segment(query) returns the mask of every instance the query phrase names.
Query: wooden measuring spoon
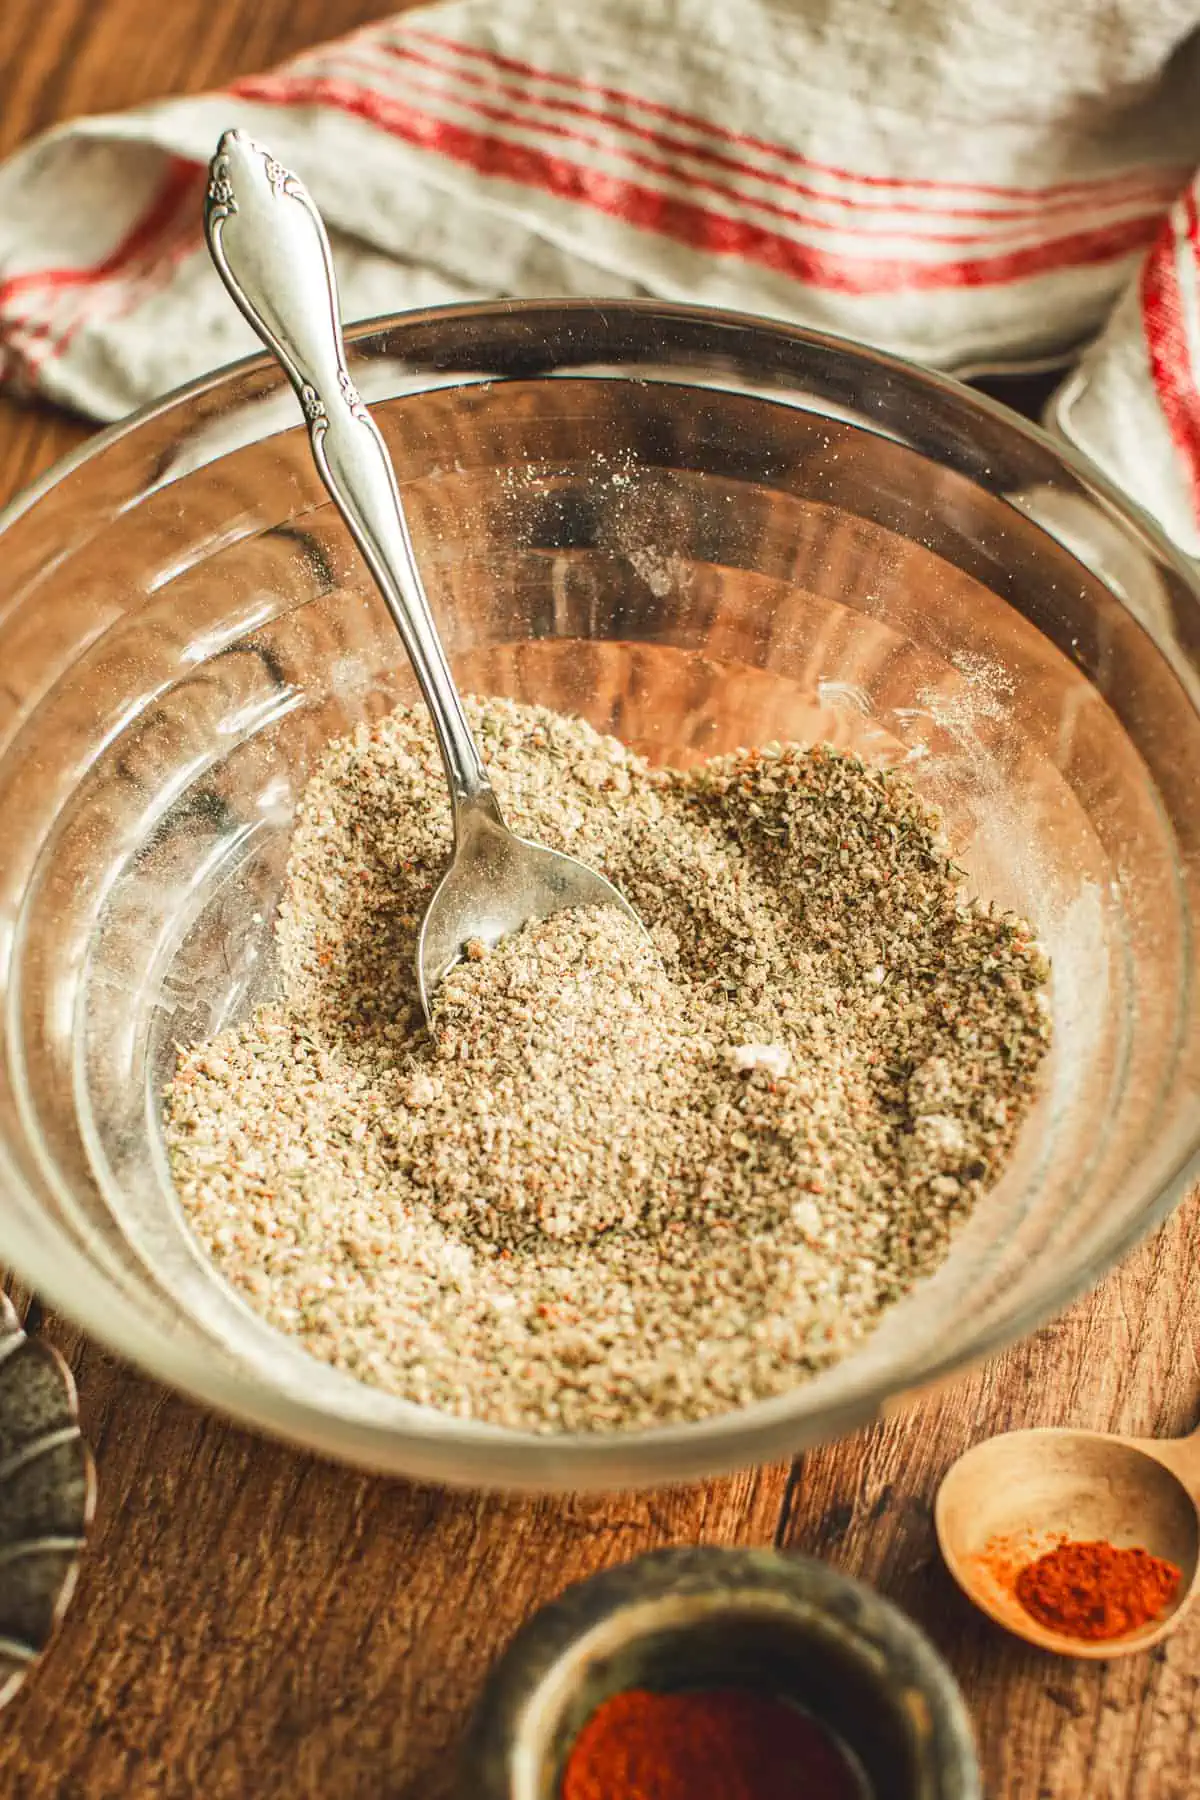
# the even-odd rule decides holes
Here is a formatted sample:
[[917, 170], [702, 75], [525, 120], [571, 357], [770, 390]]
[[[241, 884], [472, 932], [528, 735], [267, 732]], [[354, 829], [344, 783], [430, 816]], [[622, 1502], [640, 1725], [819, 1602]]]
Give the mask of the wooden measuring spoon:
[[[946, 1566], [966, 1595], [996, 1622], [1034, 1645], [1063, 1655], [1101, 1660], [1145, 1650], [1172, 1633], [1195, 1595], [1200, 1556], [1200, 1431], [1184, 1439], [1156, 1441], [1079, 1430], [1033, 1429], [998, 1435], [971, 1448], [950, 1468], [939, 1489], [935, 1505], [935, 1528]], [[1063, 1540], [1106, 1540], [1119, 1547], [1138, 1546], [1177, 1565], [1182, 1575], [1176, 1597], [1164, 1613], [1139, 1629], [1117, 1639], [1083, 1640], [1047, 1629], [1028, 1614], [1014, 1595], [1013, 1583], [1019, 1569]]]

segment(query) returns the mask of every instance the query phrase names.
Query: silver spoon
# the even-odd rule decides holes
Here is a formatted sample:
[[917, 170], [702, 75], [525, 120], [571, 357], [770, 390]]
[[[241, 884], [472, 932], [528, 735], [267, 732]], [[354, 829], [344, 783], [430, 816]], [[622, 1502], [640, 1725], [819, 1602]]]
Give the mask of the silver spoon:
[[449, 784], [454, 836], [452, 859], [427, 908], [418, 939], [416, 969], [420, 1000], [428, 1020], [433, 989], [472, 939], [492, 944], [527, 923], [569, 908], [608, 904], [638, 918], [612, 883], [577, 860], [516, 836], [506, 824], [470, 731], [421, 581], [387, 447], [348, 374], [329, 244], [317, 208], [302, 183], [245, 133], [232, 129], [223, 135], [211, 164], [204, 221], [210, 254], [235, 303], [279, 362], [300, 399], [318, 472], [361, 551], [399, 630], [433, 720]]

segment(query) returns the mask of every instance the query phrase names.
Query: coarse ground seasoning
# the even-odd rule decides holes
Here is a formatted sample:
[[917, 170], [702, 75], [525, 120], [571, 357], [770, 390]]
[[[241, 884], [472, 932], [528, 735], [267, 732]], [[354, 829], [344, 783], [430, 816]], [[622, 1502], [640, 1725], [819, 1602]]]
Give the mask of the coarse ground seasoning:
[[1023, 1567], [1016, 1576], [1014, 1591], [1025, 1611], [1044, 1628], [1069, 1636], [1094, 1641], [1119, 1638], [1157, 1619], [1175, 1598], [1182, 1575], [1178, 1567], [1140, 1547], [1117, 1547], [1105, 1540], [1066, 1540]]
[[680, 772], [656, 769], [579, 720], [495, 699], [467, 708], [513, 828], [588, 860], [622, 888], [653, 933], [654, 947], [613, 908], [562, 914], [458, 965], [439, 990], [433, 1033], [424, 1031], [413, 972], [416, 927], [450, 848], [442, 763], [423, 709], [403, 709], [330, 745], [301, 803], [276, 927], [283, 996], [212, 1042], [182, 1049], [166, 1103], [166, 1136], [178, 1192], [197, 1235], [224, 1274], [272, 1323], [355, 1376], [456, 1415], [538, 1430], [599, 1429], [697, 1419], [784, 1391], [860, 1343], [886, 1307], [942, 1261], [954, 1228], [1001, 1169], [1031, 1100], [1049, 1036], [1045, 960], [1026, 923], [969, 901], [934, 817], [905, 777], [823, 749], [775, 745]]

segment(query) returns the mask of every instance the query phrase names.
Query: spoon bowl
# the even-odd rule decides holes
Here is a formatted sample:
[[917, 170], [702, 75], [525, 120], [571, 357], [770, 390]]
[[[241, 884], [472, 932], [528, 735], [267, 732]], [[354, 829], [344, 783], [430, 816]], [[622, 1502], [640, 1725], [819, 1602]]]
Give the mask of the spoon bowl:
[[[1200, 1515], [1194, 1495], [1200, 1485], [1200, 1438], [1158, 1442], [1080, 1430], [1038, 1429], [1001, 1434], [971, 1448], [954, 1464], [942, 1482], [935, 1505], [935, 1527], [946, 1566], [967, 1597], [999, 1625], [1040, 1648], [1075, 1657], [1102, 1660], [1146, 1650], [1174, 1631], [1194, 1598], [1200, 1566]], [[1088, 1640], [1049, 1630], [1024, 1610], [1013, 1589], [1019, 1569], [1064, 1540], [1105, 1540], [1119, 1547], [1139, 1546], [1179, 1567], [1181, 1577], [1176, 1596], [1162, 1615], [1118, 1639]]]
[[436, 986], [472, 939], [491, 945], [516, 932], [532, 920], [546, 918], [566, 908], [611, 904], [637, 920], [637, 916], [615, 885], [577, 859], [515, 835], [491, 806], [481, 804], [460, 816], [451, 862], [431, 898], [420, 928], [417, 951], [417, 981], [422, 1007], [428, 1019]]

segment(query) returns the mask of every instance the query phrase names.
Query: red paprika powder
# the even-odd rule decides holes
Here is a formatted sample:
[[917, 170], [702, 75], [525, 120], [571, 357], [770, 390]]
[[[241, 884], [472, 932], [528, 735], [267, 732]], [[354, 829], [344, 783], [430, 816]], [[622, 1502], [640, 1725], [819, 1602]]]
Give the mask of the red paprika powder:
[[1024, 1610], [1045, 1628], [1085, 1640], [1103, 1640], [1120, 1637], [1156, 1619], [1173, 1600], [1180, 1582], [1179, 1568], [1141, 1548], [1120, 1548], [1103, 1541], [1065, 1541], [1019, 1570], [1013, 1589]]
[[816, 1722], [780, 1700], [733, 1688], [668, 1694], [633, 1689], [615, 1695], [600, 1706], [583, 1727], [572, 1748], [560, 1790], [561, 1800], [800, 1800], [863, 1800], [864, 1786], [833, 1740]]

